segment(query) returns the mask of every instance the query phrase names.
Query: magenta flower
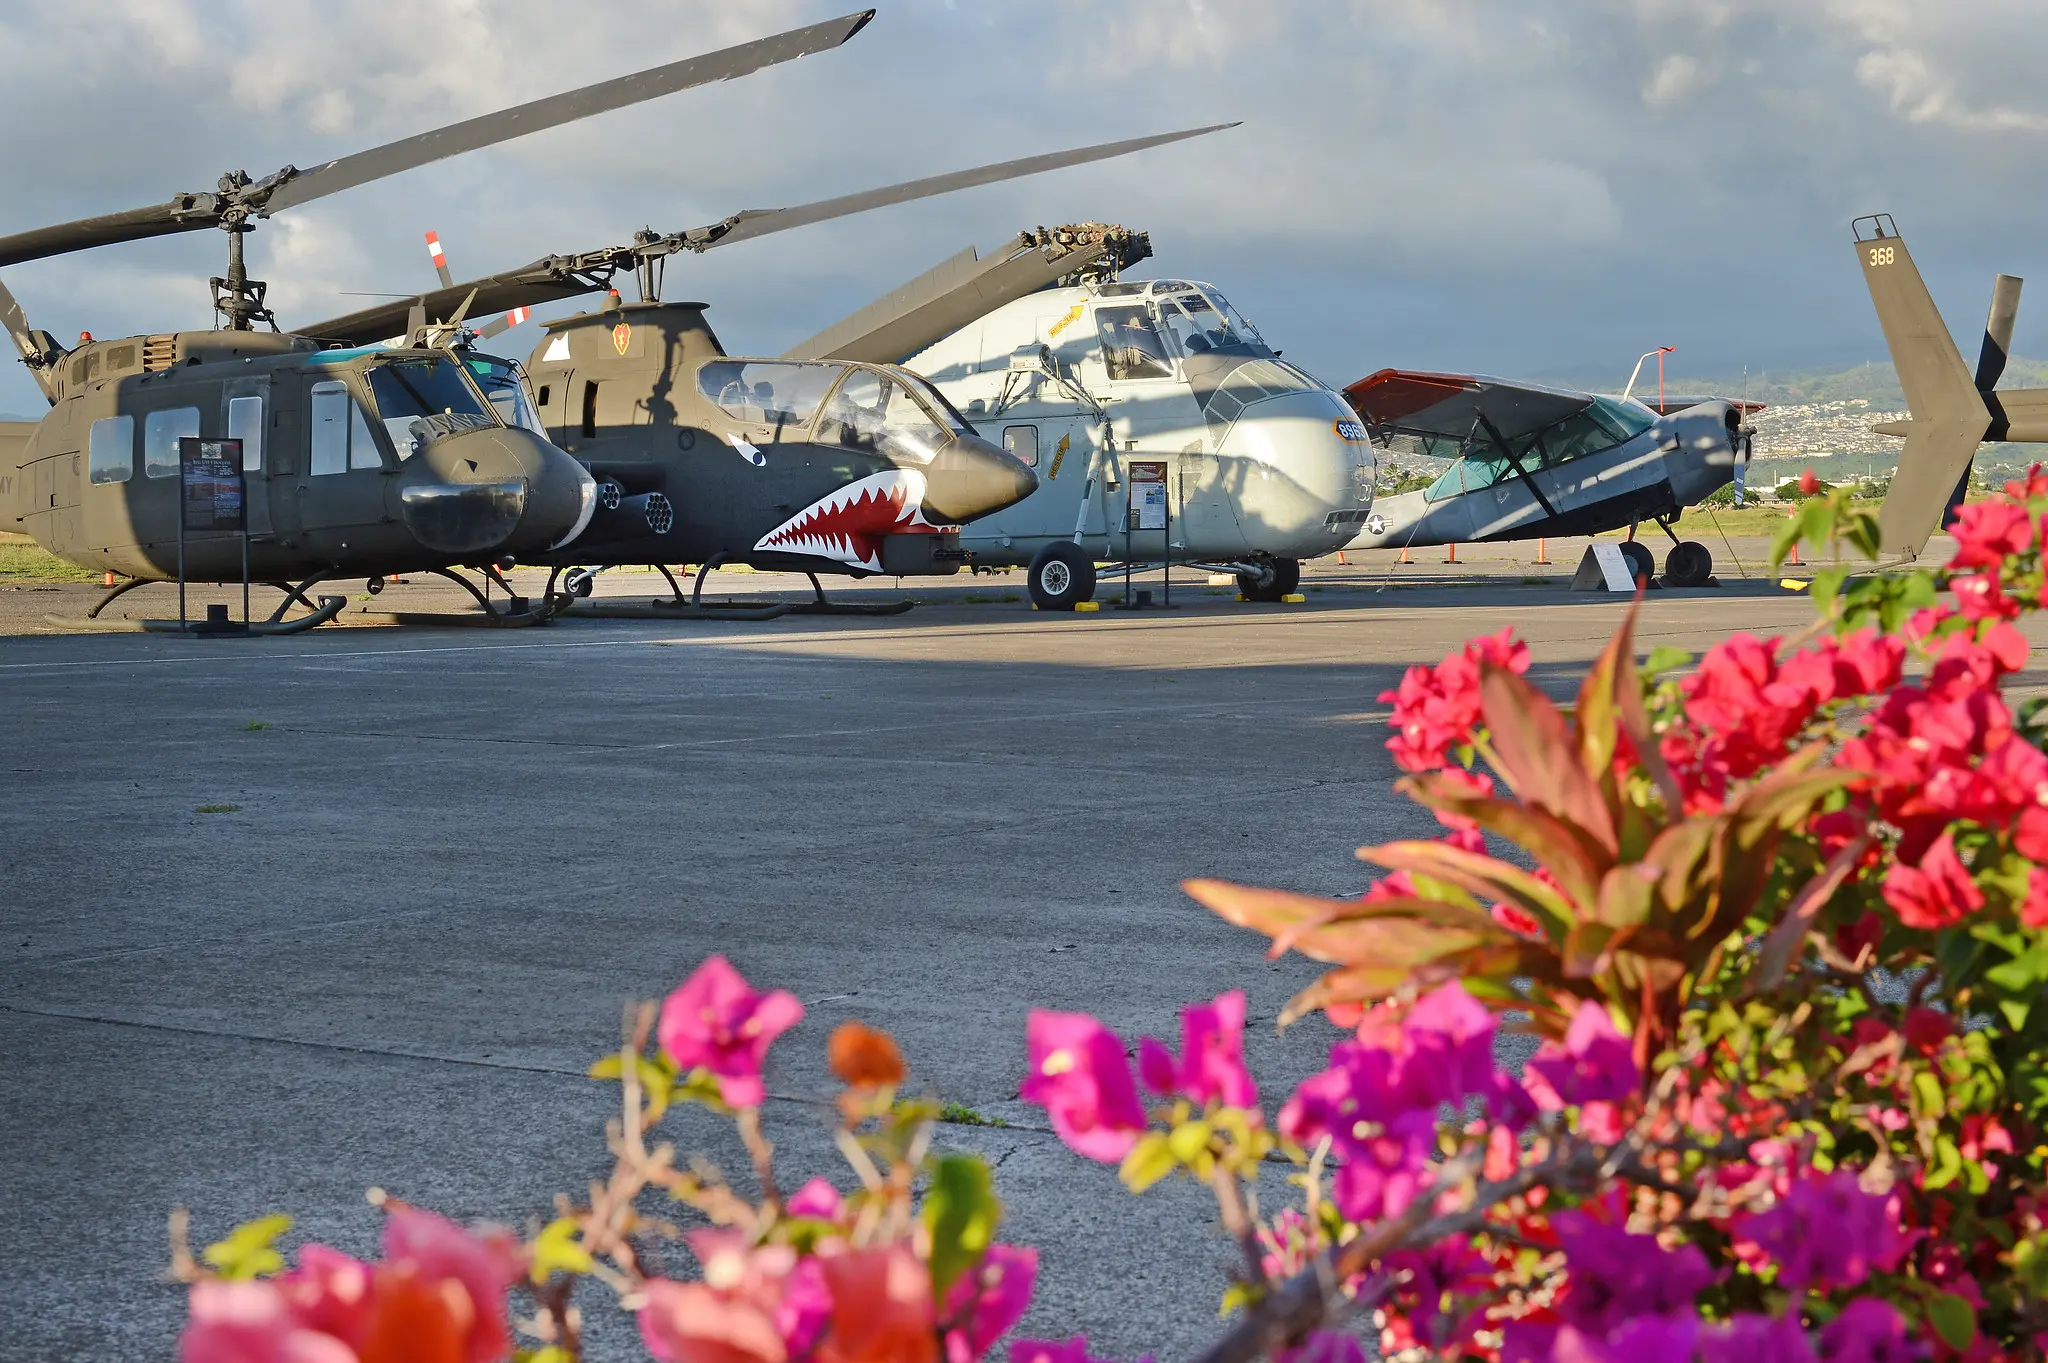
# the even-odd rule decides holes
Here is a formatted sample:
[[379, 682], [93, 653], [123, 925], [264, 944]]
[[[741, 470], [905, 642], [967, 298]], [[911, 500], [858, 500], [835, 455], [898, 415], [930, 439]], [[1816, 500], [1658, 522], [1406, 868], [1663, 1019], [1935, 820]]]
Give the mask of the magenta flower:
[[1549, 1357], [1553, 1363], [1692, 1363], [1699, 1324], [1696, 1315], [1671, 1317], [1651, 1316], [1626, 1320], [1605, 1337], [1593, 1335], [1567, 1324], [1558, 1329]]
[[1917, 1237], [1901, 1230], [1898, 1196], [1867, 1193], [1860, 1188], [1856, 1170], [1844, 1168], [1824, 1177], [1809, 1177], [1793, 1185], [1770, 1210], [1741, 1219], [1735, 1229], [1738, 1252], [1777, 1264], [1780, 1283], [1796, 1291], [1811, 1287], [1823, 1291], [1860, 1285], [1873, 1271], [1890, 1271]]
[[[1018, 1340], [1011, 1343], [1009, 1355], [1010, 1363], [1115, 1363], [1108, 1359], [1099, 1359], [1088, 1353], [1086, 1338], [1079, 1336], [1066, 1341], [1032, 1340]], [[1152, 1355], [1144, 1355], [1137, 1363], [1152, 1363]]]
[[1332, 1199], [1340, 1211], [1355, 1223], [1403, 1213], [1432, 1183], [1437, 1130], [1436, 1112], [1418, 1108], [1401, 1114], [1383, 1126], [1374, 1122], [1366, 1128], [1372, 1134], [1345, 1133], [1334, 1142], [1345, 1159], [1333, 1180]]
[[1907, 1335], [1905, 1323], [1894, 1307], [1880, 1299], [1866, 1297], [1851, 1301], [1821, 1333], [1819, 1355], [1827, 1363], [1911, 1363], [1925, 1356], [1925, 1347]]
[[946, 1299], [942, 1319], [962, 1322], [945, 1334], [946, 1363], [976, 1363], [999, 1339], [1017, 1324], [1028, 1307], [1035, 1284], [1038, 1254], [1035, 1249], [992, 1243], [977, 1266], [954, 1283]]
[[1700, 1363], [1813, 1363], [1814, 1353], [1811, 1341], [1794, 1316], [1774, 1317], [1751, 1314], [1737, 1314], [1722, 1326], [1703, 1333], [1700, 1340]]
[[1641, 1079], [1628, 1038], [1618, 1031], [1605, 1007], [1592, 1000], [1582, 1001], [1561, 1045], [1546, 1041], [1525, 1065], [1524, 1084], [1541, 1109], [1553, 1111], [1569, 1106], [1626, 1100], [1638, 1093]]
[[1164, 1044], [1148, 1035], [1139, 1041], [1139, 1070], [1147, 1087], [1162, 1095], [1179, 1094], [1200, 1105], [1216, 1100], [1229, 1107], [1256, 1108], [1258, 1101], [1257, 1089], [1243, 1062], [1242, 1036], [1246, 1015], [1246, 995], [1234, 989], [1219, 996], [1209, 1004], [1188, 1006], [1181, 1011], [1183, 1045], [1181, 1057], [1177, 1062]]
[[837, 1222], [844, 1208], [844, 1199], [836, 1187], [822, 1177], [813, 1177], [798, 1189], [785, 1203], [785, 1210], [790, 1216]]
[[1071, 1150], [1106, 1164], [1124, 1158], [1148, 1124], [1122, 1043], [1115, 1033], [1088, 1014], [1032, 1010], [1026, 1023], [1030, 1072], [1018, 1091], [1023, 1100], [1045, 1106], [1055, 1133]]
[[660, 1045], [683, 1072], [703, 1068], [717, 1078], [724, 1101], [732, 1107], [758, 1107], [767, 1096], [761, 1072], [771, 1042], [802, 1019], [805, 1010], [795, 997], [783, 990], [757, 994], [723, 956], [712, 955], [664, 1001], [657, 1028]]
[[1716, 1276], [1698, 1247], [1687, 1245], [1676, 1251], [1664, 1249], [1653, 1236], [1632, 1234], [1622, 1228], [1594, 1220], [1582, 1212], [1566, 1212], [1553, 1217], [1553, 1225], [1566, 1258], [1571, 1287], [1555, 1308], [1562, 1320], [1588, 1335], [1605, 1339], [1631, 1318], [1675, 1314], [1694, 1315], [1696, 1295], [1715, 1281]]

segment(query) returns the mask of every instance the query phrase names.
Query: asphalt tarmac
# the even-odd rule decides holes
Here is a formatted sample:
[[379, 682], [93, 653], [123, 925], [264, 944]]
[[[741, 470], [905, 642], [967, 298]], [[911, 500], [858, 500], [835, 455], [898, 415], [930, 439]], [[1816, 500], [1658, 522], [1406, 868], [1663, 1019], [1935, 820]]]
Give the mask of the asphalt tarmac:
[[[1321, 1063], [1335, 1030], [1314, 1019], [1276, 1037], [1274, 1014], [1316, 970], [1211, 917], [1176, 889], [1194, 874], [1353, 894], [1369, 882], [1352, 849], [1435, 826], [1391, 790], [1380, 691], [1470, 636], [1514, 624], [1534, 645], [1537, 679], [1565, 693], [1621, 617], [1621, 602], [1500, 575], [1381, 591], [1363, 570], [1332, 570], [1302, 606], [1253, 606], [1189, 587], [1176, 610], [1053, 616], [1001, 601], [1021, 580], [969, 582], [901, 617], [719, 622], [566, 621], [535, 630], [325, 629], [290, 638], [212, 641], [144, 634], [0, 639], [0, 1152], [0, 1359], [172, 1358], [183, 1291], [165, 1280], [167, 1212], [189, 1206], [199, 1239], [275, 1209], [299, 1218], [291, 1237], [372, 1253], [379, 1219], [363, 1198], [372, 1186], [454, 1216], [525, 1224], [600, 1170], [612, 1091], [581, 1076], [615, 1042], [624, 1001], [663, 994], [712, 951], [805, 1001], [808, 1017], [775, 1048], [767, 1116], [789, 1187], [816, 1172], [848, 1180], [826, 1136], [824, 1038], [849, 1016], [894, 1032], [922, 1085], [995, 1125], [943, 1124], [941, 1144], [985, 1152], [1010, 1209], [1003, 1238], [1040, 1247], [1042, 1272], [1028, 1333], [1091, 1336], [1100, 1354], [1186, 1357], [1212, 1336], [1229, 1257], [1205, 1191], [1182, 1180], [1132, 1198], [1107, 1170], [1066, 1152], [1016, 1094], [1029, 1008], [1090, 1009], [1125, 1034], [1178, 1038], [1176, 1008], [1236, 986], [1250, 994], [1252, 1064], [1272, 1104]], [[1812, 619], [1804, 596], [1752, 581], [1647, 600], [1641, 638], [1696, 650], [1736, 628], [1791, 633]], [[720, 1123], [692, 1110], [669, 1120], [672, 1138], [739, 1175], [747, 1161]], [[598, 1358], [639, 1357], [628, 1319], [596, 1289], [583, 1298]], [[1275, 1173], [1260, 1189], [1269, 1206], [1292, 1196]]]

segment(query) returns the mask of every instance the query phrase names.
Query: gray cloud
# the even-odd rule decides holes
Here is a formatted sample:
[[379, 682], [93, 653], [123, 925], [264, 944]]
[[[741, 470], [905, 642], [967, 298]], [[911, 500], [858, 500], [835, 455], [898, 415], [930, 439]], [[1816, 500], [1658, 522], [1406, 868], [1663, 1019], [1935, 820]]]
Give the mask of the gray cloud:
[[[1027, 224], [1108, 217], [1154, 233], [1157, 271], [1218, 282], [1289, 354], [1339, 382], [1387, 363], [1620, 379], [1639, 350], [1672, 343], [1690, 372], [1861, 359], [1882, 349], [1846, 245], [1849, 217], [1883, 208], [1899, 215], [1953, 324], [1972, 330], [1993, 270], [2032, 271], [2048, 169], [2048, 98], [2032, 79], [2048, 58], [2037, 0], [1392, 0], [983, 5], [896, 2], [844, 50], [546, 134], [292, 210], [258, 232], [251, 253], [288, 324], [352, 309], [351, 291], [417, 289], [431, 280], [420, 233], [439, 229], [460, 273], [619, 240], [646, 222], [665, 230], [1026, 152], [1232, 117], [1238, 131], [1135, 158], [768, 238], [673, 265], [668, 295], [707, 298], [729, 346], [773, 352], [969, 242], [990, 243]], [[0, 230], [16, 230], [207, 187], [221, 170], [309, 163], [526, 98], [831, 15], [831, 4], [683, 1], [570, 7], [528, 0], [313, 5], [303, 0], [134, 0], [0, 12]], [[13, 268], [6, 277], [40, 326], [108, 334], [206, 325], [205, 278], [221, 268], [217, 235], [196, 235]], [[0, 369], [0, 410], [31, 410], [38, 400], [18, 366]], [[2023, 309], [2018, 349], [2040, 335]]]

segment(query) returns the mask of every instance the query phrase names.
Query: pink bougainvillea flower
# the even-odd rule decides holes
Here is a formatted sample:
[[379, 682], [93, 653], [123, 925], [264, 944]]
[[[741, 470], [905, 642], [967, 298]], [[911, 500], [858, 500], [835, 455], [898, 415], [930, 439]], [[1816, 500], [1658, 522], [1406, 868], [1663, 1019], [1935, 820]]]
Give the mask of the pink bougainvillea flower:
[[815, 1353], [818, 1363], [937, 1363], [938, 1349], [929, 1269], [905, 1243], [865, 1249], [845, 1249], [819, 1257], [831, 1303], [831, 1323]]
[[1965, 619], [2009, 621], [2018, 617], [2023, 610], [2022, 603], [2006, 595], [1995, 571], [1953, 578], [1949, 585], [1957, 600], [1959, 612]]
[[468, 1363], [494, 1363], [509, 1351], [512, 1339], [506, 1319], [506, 1293], [524, 1269], [520, 1252], [510, 1232], [494, 1229], [471, 1232], [444, 1217], [391, 1201], [384, 1226], [382, 1271], [406, 1274], [447, 1294], [447, 1284], [458, 1284], [469, 1305], [463, 1332], [463, 1353]]
[[655, 1279], [643, 1284], [637, 1317], [643, 1345], [659, 1363], [783, 1363], [788, 1357], [787, 1347], [768, 1310], [758, 1303], [726, 1296], [703, 1283]]
[[373, 1266], [316, 1242], [300, 1249], [294, 1269], [272, 1280], [288, 1302], [296, 1319], [304, 1326], [339, 1339], [354, 1349], [359, 1348], [368, 1332], [373, 1311]]
[[788, 1198], [784, 1209], [792, 1216], [837, 1222], [844, 1208], [844, 1199], [836, 1187], [822, 1177], [813, 1177]]
[[1574, 1016], [1562, 1044], [1546, 1041], [1526, 1063], [1523, 1082], [1540, 1109], [1551, 1111], [1593, 1103], [1621, 1101], [1636, 1095], [1642, 1081], [1628, 1038], [1617, 1029], [1604, 1005], [1585, 999]]
[[2026, 896], [2020, 907], [2020, 918], [2023, 925], [2029, 928], [2039, 928], [2048, 927], [2048, 870], [2040, 866], [2030, 867]]
[[308, 1328], [297, 1321], [283, 1293], [273, 1281], [204, 1279], [191, 1285], [187, 1322], [179, 1341], [179, 1363], [358, 1363], [353, 1348], [333, 1336]]
[[1922, 856], [1917, 867], [1898, 862], [1889, 869], [1883, 887], [1883, 897], [1905, 926], [1935, 931], [1958, 923], [1985, 907], [1985, 897], [1956, 853], [1951, 834], [1944, 832]]
[[684, 1072], [701, 1067], [717, 1078], [724, 1101], [733, 1107], [758, 1107], [766, 1097], [762, 1071], [768, 1049], [774, 1040], [804, 1017], [801, 1003], [785, 990], [758, 994], [722, 956], [712, 955], [663, 1002], [657, 1030], [661, 1047]]
[[1368, 1134], [1342, 1134], [1335, 1144], [1345, 1158], [1332, 1183], [1332, 1201], [1349, 1220], [1362, 1223], [1401, 1214], [1433, 1184], [1436, 1141], [1435, 1111], [1417, 1108], [1400, 1114]]
[[1608, 1336], [1595, 1335], [1568, 1324], [1559, 1328], [1549, 1354], [1551, 1363], [1692, 1363], [1700, 1323], [1695, 1315], [1677, 1316], [1648, 1316], [1631, 1319], [1616, 1327]]
[[957, 1280], [949, 1291], [943, 1313], [945, 1320], [961, 1322], [945, 1334], [946, 1363], [973, 1363], [982, 1358], [998, 1339], [1016, 1325], [1028, 1307], [1036, 1280], [1037, 1250], [993, 1243], [973, 1270]]
[[1592, 1337], [1604, 1339], [1632, 1318], [1694, 1312], [1694, 1298], [1717, 1277], [1698, 1248], [1688, 1244], [1677, 1250], [1665, 1249], [1653, 1235], [1629, 1233], [1621, 1227], [1602, 1223], [1579, 1211], [1556, 1215], [1552, 1223], [1567, 1261], [1569, 1288], [1556, 1305], [1560, 1319]]
[[1892, 1305], [1878, 1298], [1862, 1297], [1851, 1301], [1821, 1333], [1819, 1355], [1825, 1363], [1911, 1363], [1926, 1356], [1925, 1347], [1909, 1336], [1903, 1319]]
[[1135, 1144], [1148, 1123], [1120, 1038], [1098, 1020], [1088, 1014], [1033, 1010], [1027, 1019], [1027, 1042], [1030, 1073], [1018, 1090], [1022, 1099], [1045, 1107], [1056, 1135], [1075, 1152], [1104, 1163], [1121, 1160]]
[[1956, 540], [1957, 550], [1949, 565], [1953, 569], [1976, 567], [1996, 569], [2010, 556], [2024, 552], [2034, 545], [2035, 526], [2026, 507], [2002, 498], [1958, 506], [1950, 531]]
[[1700, 1363], [1814, 1363], [1813, 1344], [1795, 1316], [1774, 1317], [1745, 1313], [1735, 1315], [1719, 1326], [1703, 1330], [1699, 1343]]
[[1386, 743], [1398, 766], [1415, 773], [1445, 768], [1452, 748], [1469, 743], [1483, 715], [1478, 691], [1482, 665], [1500, 666], [1517, 673], [1526, 672], [1531, 658], [1527, 646], [1514, 638], [1512, 628], [1470, 641], [1462, 652], [1451, 654], [1435, 667], [1416, 666], [1409, 668], [1396, 689], [1381, 693], [1379, 699], [1394, 706], [1390, 722], [1396, 734]]
[[1229, 1107], [1256, 1108], [1258, 1101], [1257, 1089], [1243, 1061], [1242, 1037], [1246, 1014], [1246, 995], [1235, 989], [1220, 995], [1209, 1004], [1191, 1005], [1181, 1011], [1183, 1050], [1178, 1062], [1164, 1044], [1148, 1036], [1139, 1042], [1139, 1069], [1146, 1085], [1156, 1093], [1181, 1095], [1200, 1105], [1216, 1100]]
[[1872, 1272], [1890, 1271], [1918, 1237], [1901, 1229], [1898, 1194], [1869, 1194], [1860, 1188], [1856, 1170], [1845, 1168], [1824, 1176], [1813, 1175], [1794, 1183], [1772, 1209], [1741, 1218], [1734, 1227], [1738, 1252], [1748, 1261], [1776, 1264], [1779, 1281], [1796, 1292], [1811, 1286], [1823, 1291], [1860, 1285]]

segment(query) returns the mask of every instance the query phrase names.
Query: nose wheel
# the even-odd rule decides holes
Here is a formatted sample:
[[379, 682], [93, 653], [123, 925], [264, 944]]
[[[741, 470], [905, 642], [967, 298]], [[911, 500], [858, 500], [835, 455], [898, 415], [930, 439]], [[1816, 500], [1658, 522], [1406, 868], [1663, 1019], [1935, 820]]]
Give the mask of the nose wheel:
[[1288, 595], [1297, 591], [1300, 581], [1300, 561], [1292, 559], [1279, 559], [1262, 565], [1258, 572], [1241, 571], [1236, 575], [1239, 591], [1248, 601], [1280, 602]]
[[1094, 560], [1082, 548], [1070, 542], [1063, 541], [1046, 546], [1035, 555], [1029, 569], [1028, 587], [1034, 606], [1043, 611], [1073, 611], [1079, 603], [1093, 599], [1096, 583]]

